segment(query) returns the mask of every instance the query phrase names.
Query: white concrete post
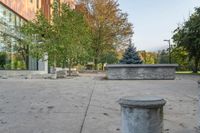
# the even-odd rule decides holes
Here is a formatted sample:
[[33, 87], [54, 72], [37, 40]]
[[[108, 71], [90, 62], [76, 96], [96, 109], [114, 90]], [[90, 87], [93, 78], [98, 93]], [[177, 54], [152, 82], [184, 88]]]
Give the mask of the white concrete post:
[[41, 71], [45, 71], [43, 72], [48, 73], [48, 56], [49, 55], [45, 54], [42, 60], [41, 58], [38, 62], [38, 70]]
[[162, 133], [163, 131], [163, 107], [166, 103], [166, 101], [164, 99], [156, 97], [138, 97], [140, 98], [132, 97], [124, 97], [126, 98], [122, 98], [118, 101], [121, 106], [122, 126], [122, 133]]

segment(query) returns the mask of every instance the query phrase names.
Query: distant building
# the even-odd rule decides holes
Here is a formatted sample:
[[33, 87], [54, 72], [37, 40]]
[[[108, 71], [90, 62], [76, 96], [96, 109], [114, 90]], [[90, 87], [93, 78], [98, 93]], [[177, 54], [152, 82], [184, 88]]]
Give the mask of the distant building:
[[[15, 46], [20, 42], [16, 41], [20, 39], [19, 27], [23, 25], [26, 21], [31, 20], [35, 18], [35, 14], [37, 10], [41, 9], [44, 13], [47, 18], [50, 18], [51, 14], [51, 9], [50, 7], [53, 1], [54, 0], [0, 0], [0, 63], [0, 69], [21, 69], [38, 70], [43, 63], [42, 62], [35, 59], [33, 59], [29, 56], [26, 58], [28, 58], [28, 62], [24, 62], [24, 57], [25, 59], [27, 55], [23, 55], [23, 53], [19, 53], [15, 48]], [[68, 3], [73, 9], [75, 6], [75, 0], [57, 0], [61, 3], [64, 2]], [[24, 68], [26, 63], [28, 64], [28, 68]]]

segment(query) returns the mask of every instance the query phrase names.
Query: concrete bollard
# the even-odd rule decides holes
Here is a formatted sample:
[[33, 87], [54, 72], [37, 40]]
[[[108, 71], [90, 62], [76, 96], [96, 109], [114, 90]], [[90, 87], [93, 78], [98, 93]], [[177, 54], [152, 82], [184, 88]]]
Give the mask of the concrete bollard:
[[156, 97], [138, 97], [140, 98], [134, 97], [124, 97], [126, 98], [122, 98], [117, 102], [121, 105], [122, 127], [122, 133], [162, 133], [163, 131], [163, 107], [166, 103], [166, 101], [164, 99]]

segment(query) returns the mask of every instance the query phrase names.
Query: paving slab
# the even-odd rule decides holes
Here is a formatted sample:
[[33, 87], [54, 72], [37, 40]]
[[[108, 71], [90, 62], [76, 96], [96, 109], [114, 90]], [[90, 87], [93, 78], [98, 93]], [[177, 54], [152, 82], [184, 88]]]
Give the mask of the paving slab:
[[92, 88], [93, 80], [84, 79], [78, 80], [71, 79], [65, 80], [13, 80], [0, 80], [0, 133], [65, 133], [69, 131], [71, 133], [79, 133], [87, 106], [89, 98], [90, 93]]

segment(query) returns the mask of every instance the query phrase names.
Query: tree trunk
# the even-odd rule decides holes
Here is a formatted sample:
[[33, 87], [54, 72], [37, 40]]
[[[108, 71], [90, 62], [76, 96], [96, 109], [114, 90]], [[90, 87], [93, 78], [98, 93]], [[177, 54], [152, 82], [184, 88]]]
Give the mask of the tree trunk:
[[104, 63], [102, 63], [102, 71], [104, 71]]
[[94, 69], [97, 70], [98, 70], [98, 59], [96, 57], [94, 60], [94, 66], [95, 64]]
[[25, 62], [27, 63], [25, 63], [26, 65], [26, 70], [29, 70], [29, 55], [27, 53], [25, 61], [26, 60]]
[[71, 68], [72, 66], [71, 59], [69, 59], [69, 74], [67, 75], [71, 76]]
[[62, 67], [63, 69], [66, 68], [66, 59], [64, 59], [62, 63]]
[[52, 74], [56, 74], [56, 61], [54, 57], [53, 65], [53, 69]]
[[[99, 57], [99, 51], [98, 47], [96, 48], [95, 48], [94, 61], [94, 66], [95, 64], [94, 69], [97, 70], [98, 70], [98, 63], [99, 59], [98, 61]], [[98, 43], [97, 44], [98, 46]]]
[[193, 71], [193, 73], [198, 73], [199, 58], [197, 56], [195, 59], [195, 63], [194, 66], [195, 64]]

